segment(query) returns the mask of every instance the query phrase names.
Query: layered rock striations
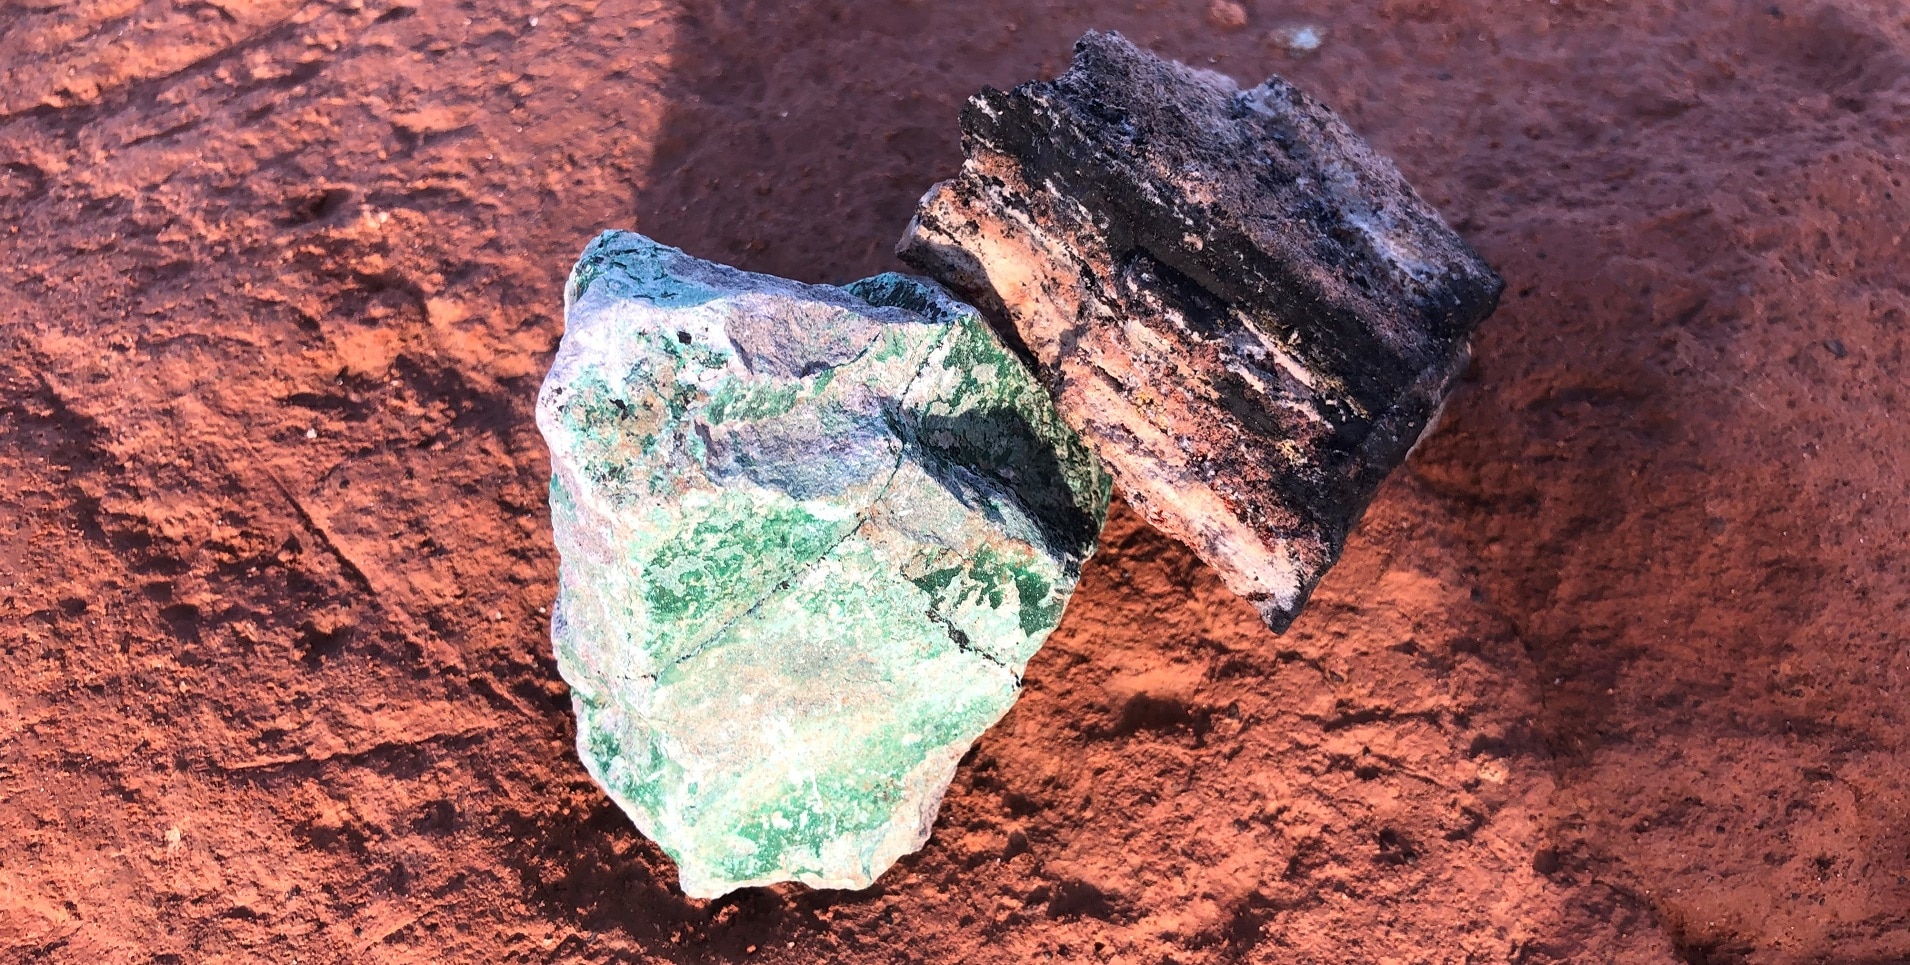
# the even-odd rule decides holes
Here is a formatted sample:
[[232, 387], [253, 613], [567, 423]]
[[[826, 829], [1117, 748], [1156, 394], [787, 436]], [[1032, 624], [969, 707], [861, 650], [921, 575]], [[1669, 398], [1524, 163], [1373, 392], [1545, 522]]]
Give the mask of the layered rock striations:
[[562, 572], [552, 631], [559, 668], [573, 689], [582, 761], [640, 828], [677, 861], [685, 893], [708, 898], [747, 885], [793, 880], [820, 887], [861, 887], [926, 839], [943, 792], [963, 751], [1014, 703], [1025, 663], [1057, 623], [1105, 518], [1110, 481], [1026, 369], [977, 315], [931, 282], [887, 274], [840, 287], [805, 285], [704, 262], [635, 234], [608, 231], [588, 247], [566, 287], [566, 334], [538, 399], [537, 419], [552, 451], [551, 507]]
[[1187, 542], [1277, 629], [1285, 629], [1332, 562], [1379, 484], [1427, 428], [1468, 359], [1468, 335], [1496, 304], [1503, 282], [1378, 155], [1325, 106], [1277, 77], [1245, 91], [1223, 76], [1155, 58], [1114, 34], [1090, 33], [1077, 44], [1073, 66], [1059, 78], [972, 97], [962, 116], [966, 160], [959, 175], [928, 192], [897, 251], [907, 263], [945, 283], [993, 315], [1053, 393], [1064, 416], [1108, 466], [1121, 492], [1155, 526]]

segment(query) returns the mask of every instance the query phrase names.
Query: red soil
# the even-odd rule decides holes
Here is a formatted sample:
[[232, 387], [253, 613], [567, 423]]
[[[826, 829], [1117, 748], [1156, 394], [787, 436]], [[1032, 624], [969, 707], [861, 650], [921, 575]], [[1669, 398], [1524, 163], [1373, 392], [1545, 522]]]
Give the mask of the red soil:
[[[1910, 629], [1905, 225], [1910, 223], [1910, 23], [1897, 0], [1453, 0], [1032, 2], [616, 0], [497, 5], [369, 0], [75, 0], [13, 7], [0, 22], [0, 647], [0, 955], [24, 962], [966, 961], [1895, 963], [1910, 958]], [[864, 893], [756, 890], [707, 904], [678, 896], [671, 868], [589, 781], [573, 757], [567, 695], [545, 651], [554, 570], [532, 398], [560, 330], [559, 282], [590, 233], [633, 226], [699, 255], [815, 281], [895, 268], [888, 252], [919, 193], [958, 162], [955, 115], [967, 92], [1056, 71], [1089, 26], [1249, 81], [1278, 70], [1338, 106], [1506, 274], [1510, 289], [1443, 424], [1387, 486], [1305, 617], [1277, 638], [1185, 552], [1119, 510], [1063, 628], [1030, 666], [1027, 695], [961, 769], [930, 844]], [[1320, 52], [1296, 59], [1269, 36], [1305, 22], [1326, 28]]]

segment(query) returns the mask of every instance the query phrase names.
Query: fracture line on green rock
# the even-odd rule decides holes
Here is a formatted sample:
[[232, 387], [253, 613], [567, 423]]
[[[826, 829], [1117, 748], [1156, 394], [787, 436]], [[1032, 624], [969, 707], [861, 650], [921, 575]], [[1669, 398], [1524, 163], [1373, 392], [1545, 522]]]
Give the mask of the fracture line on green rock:
[[945, 630], [950, 640], [959, 651], [972, 654], [1000, 667], [1009, 673], [1016, 688], [1020, 688], [1023, 678], [1021, 674], [995, 656], [973, 645], [966, 633], [954, 626], [945, 615], [930, 607], [924, 612], [927, 618]]
[[[870, 510], [886, 498], [907, 459], [907, 454], [902, 446], [898, 446], [896, 460], [882, 486], [869, 501], [863, 512], [859, 513], [855, 525], [805, 565], [770, 588], [756, 601], [707, 635], [694, 646], [671, 662], [670, 667], [680, 666], [700, 654], [737, 625], [804, 578], [846, 542], [855, 536], [871, 519]], [[949, 322], [924, 354], [922, 362], [898, 395], [898, 406], [907, 399], [911, 390], [929, 366], [935, 354], [955, 326]], [[951, 640], [963, 651], [976, 653], [1001, 666], [995, 658], [965, 645], [951, 634]], [[640, 679], [657, 680], [666, 667], [653, 674], [641, 675]], [[1013, 674], [1016, 685], [1020, 684], [1020, 674]], [[868, 354], [866, 347], [856, 358]], [[835, 369], [850, 363], [843, 363], [830, 368]]]

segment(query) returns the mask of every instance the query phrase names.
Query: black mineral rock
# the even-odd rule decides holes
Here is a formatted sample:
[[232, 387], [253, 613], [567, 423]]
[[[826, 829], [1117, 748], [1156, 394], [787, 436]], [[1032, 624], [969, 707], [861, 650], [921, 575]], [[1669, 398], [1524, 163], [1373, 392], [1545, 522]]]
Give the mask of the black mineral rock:
[[1224, 76], [1159, 59], [1113, 33], [1090, 33], [1077, 43], [1072, 68], [1057, 79], [973, 96], [962, 114], [966, 160], [960, 175], [928, 192], [897, 251], [906, 262], [948, 284], [982, 307], [1035, 367], [1069, 421], [1106, 463], [1127, 500], [1158, 528], [1186, 542], [1279, 631], [1294, 619], [1382, 481], [1431, 424], [1469, 357], [1468, 336], [1495, 307], [1504, 282], [1381, 157], [1328, 108], [1278, 77], [1245, 91]]

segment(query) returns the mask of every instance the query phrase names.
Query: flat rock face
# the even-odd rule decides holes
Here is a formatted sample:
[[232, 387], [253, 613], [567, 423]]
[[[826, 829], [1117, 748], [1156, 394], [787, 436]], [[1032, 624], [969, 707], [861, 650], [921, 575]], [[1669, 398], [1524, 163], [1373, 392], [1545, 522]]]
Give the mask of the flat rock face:
[[742, 886], [792, 880], [823, 887], [860, 888], [926, 839], [943, 792], [964, 750], [1014, 703], [1024, 665], [1057, 623], [1105, 518], [1110, 481], [1026, 369], [971, 309], [928, 281], [887, 274], [842, 287], [810, 286], [704, 262], [635, 234], [609, 231], [589, 245], [567, 285], [567, 332], [538, 400], [538, 422], [552, 450], [552, 516], [562, 563], [553, 635], [558, 666], [573, 689], [580, 754], [589, 771], [644, 831], [677, 861], [685, 893], [709, 898]]
[[1114, 34], [1091, 33], [1077, 43], [1073, 67], [1057, 79], [974, 96], [962, 115], [966, 161], [959, 176], [930, 190], [897, 251], [905, 261], [949, 285], [1000, 320], [1054, 394], [1064, 416], [1108, 465], [1122, 493], [1153, 525], [1186, 542], [1279, 630], [1294, 618], [1379, 485], [1427, 427], [1468, 358], [1468, 334], [1495, 307], [1503, 282], [1406, 183], [1332, 112], [1277, 77], [1244, 92], [1226, 77], [1155, 58]]

